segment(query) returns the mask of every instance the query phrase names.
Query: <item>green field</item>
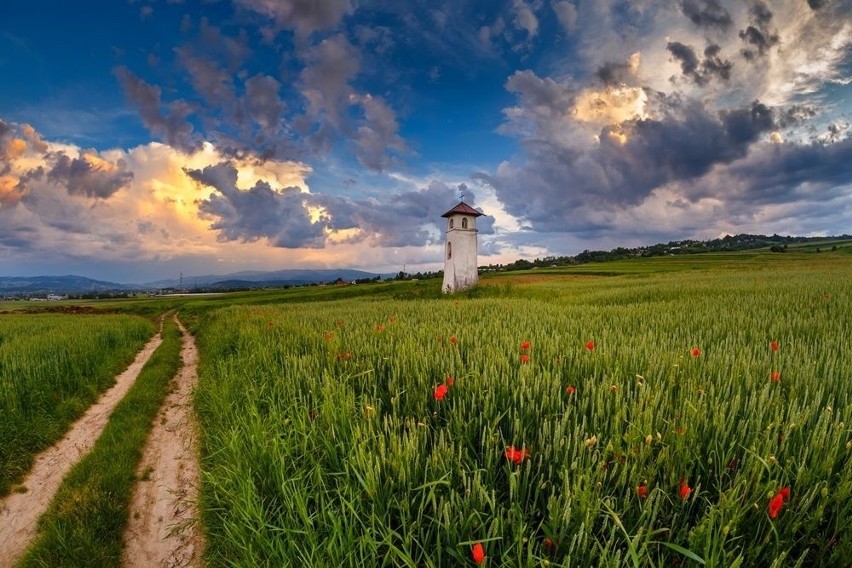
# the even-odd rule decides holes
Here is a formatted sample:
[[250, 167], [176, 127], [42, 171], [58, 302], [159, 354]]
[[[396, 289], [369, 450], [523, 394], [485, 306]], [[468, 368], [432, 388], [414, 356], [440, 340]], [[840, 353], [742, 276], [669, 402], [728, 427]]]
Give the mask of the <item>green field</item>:
[[[209, 566], [473, 566], [472, 546], [482, 544], [486, 566], [847, 566], [852, 553], [852, 485], [849, 381], [852, 376], [852, 303], [849, 298], [852, 257], [844, 252], [753, 252], [652, 258], [484, 275], [480, 288], [453, 296], [442, 296], [438, 279], [339, 287], [323, 286], [222, 295], [66, 303], [105, 312], [102, 316], [2, 315], [0, 321], [105, 321], [143, 322], [139, 345], [151, 328], [144, 319], [106, 312], [152, 315], [177, 307], [198, 339], [201, 359], [196, 405], [202, 431], [202, 508]], [[4, 326], [0, 353], [11, 337]], [[42, 345], [43, 355], [63, 351]], [[53, 392], [32, 382], [38, 394]]]
[[[444, 566], [471, 563], [471, 544], [482, 543], [491, 566], [671, 565], [677, 563], [719, 566], [843, 566], [852, 555], [852, 519], [848, 382], [852, 369], [850, 281], [852, 266], [845, 256], [755, 254], [628, 261], [598, 265], [590, 276], [584, 268], [494, 275], [478, 290], [460, 297], [431, 299], [430, 283], [400, 283], [386, 293], [325, 302], [299, 301], [295, 290], [281, 296], [288, 302], [210, 310], [196, 323], [203, 362], [197, 404], [203, 431], [203, 499], [211, 565]], [[791, 492], [775, 518], [769, 516], [769, 505], [784, 486]], [[435, 389], [451, 375], [454, 380], [443, 400], [435, 400]]]
[[127, 366], [154, 331], [153, 323], [140, 317], [126, 315], [0, 314], [0, 496], [8, 493], [14, 483], [29, 469], [34, 455], [60, 438], [72, 421], [81, 415], [103, 390], [113, 384], [115, 375]]

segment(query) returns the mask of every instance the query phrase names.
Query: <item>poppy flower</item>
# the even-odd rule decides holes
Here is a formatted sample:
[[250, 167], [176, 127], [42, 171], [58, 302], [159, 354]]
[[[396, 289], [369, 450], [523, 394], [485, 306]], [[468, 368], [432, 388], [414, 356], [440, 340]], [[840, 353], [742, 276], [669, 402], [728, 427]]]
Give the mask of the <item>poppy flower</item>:
[[445, 380], [445, 386], [450, 387], [454, 386], [455, 381], [454, 377], [450, 376], [447, 376]]
[[392, 324], [396, 322], [397, 320], [396, 316], [390, 316], [388, 320], [389, 323]]
[[521, 350], [523, 350], [525, 351], [530, 349], [531, 345], [529, 341], [523, 341], [520, 346]]
[[773, 382], [779, 382], [781, 378], [781, 373], [778, 371], [774, 371], [771, 373], [771, 377], [770, 377]]
[[690, 353], [693, 358], [696, 358], [700, 356], [701, 352], [700, 348], [696, 347], [695, 347], [691, 349]]
[[769, 501], [768, 510], [770, 518], [775, 519], [782, 508], [785, 500], [789, 497], [790, 492], [788, 487], [784, 487]]
[[441, 384], [436, 386], [433, 393], [434, 398], [438, 401], [442, 401], [448, 392], [448, 388], [445, 384]]
[[648, 490], [647, 486], [643, 483], [639, 484], [636, 488], [636, 493], [638, 497], [642, 499], [646, 499], [648, 494]]
[[525, 448], [517, 449], [513, 446], [508, 446], [504, 453], [507, 459], [511, 461], [517, 465], [519, 465], [526, 459], [530, 457], [529, 451]]
[[385, 329], [384, 325], [380, 324], [377, 324], [375, 327], [375, 331], [378, 332], [383, 332]]
[[481, 543], [475, 543], [472, 547], [471, 551], [472, 561], [477, 565], [481, 565], [485, 560], [486, 556], [484, 548]]
[[549, 537], [545, 537], [542, 543], [544, 548], [550, 556], [555, 555], [558, 546], [556, 541]]
[[595, 342], [593, 341], [589, 341], [585, 343], [585, 348], [590, 351], [593, 351], [595, 348]]
[[690, 495], [693, 489], [686, 483], [685, 479], [681, 479], [679, 483], [679, 493], [681, 500], [686, 500]]
[[529, 363], [530, 359], [530, 357], [529, 355], [525, 353], [520, 356], [520, 360], [522, 364], [526, 364]]
[[456, 336], [452, 336], [449, 338], [449, 342], [454, 345], [457, 344], [458, 339], [457, 338]]
[[565, 388], [567, 394], [571, 395], [575, 394], [576, 390], [577, 389], [573, 386], [569, 386]]
[[325, 333], [325, 339], [328, 340], [332, 340], [334, 337], [334, 333], [330, 331], [329, 331]]
[[778, 341], [777, 340], [773, 340], [770, 344], [770, 347], [773, 352], [777, 352], [779, 347]]

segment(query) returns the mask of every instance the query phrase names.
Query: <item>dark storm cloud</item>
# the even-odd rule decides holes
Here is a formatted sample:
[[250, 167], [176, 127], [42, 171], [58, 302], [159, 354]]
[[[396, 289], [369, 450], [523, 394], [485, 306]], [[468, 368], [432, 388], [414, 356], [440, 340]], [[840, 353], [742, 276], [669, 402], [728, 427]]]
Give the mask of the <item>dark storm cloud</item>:
[[814, 10], [818, 10], [825, 6], [828, 0], [807, 0], [809, 7]]
[[716, 165], [729, 163], [743, 156], [760, 135], [775, 128], [771, 110], [757, 101], [747, 108], [723, 112], [712, 112], [699, 102], [668, 100], [666, 113], [658, 119], [637, 119], [602, 128], [599, 135], [600, 143], [586, 149], [568, 148], [554, 136], [527, 136], [522, 139], [525, 159], [504, 164], [490, 180], [509, 212], [531, 222], [536, 230], [559, 231], [578, 221], [571, 212], [583, 205], [606, 209], [639, 204], [655, 189], [673, 181], [685, 181], [701, 177]]
[[727, 30], [733, 23], [732, 19], [728, 11], [716, 0], [681, 0], [681, 7], [682, 13], [694, 23], [697, 27], [716, 28], [723, 31]]
[[696, 84], [702, 86], [706, 84], [714, 77], [724, 81], [729, 79], [733, 65], [730, 61], [724, 60], [719, 56], [721, 50], [720, 46], [713, 44], [708, 45], [704, 51], [704, 59], [700, 60], [692, 47], [679, 42], [668, 42], [667, 47], [668, 51], [680, 62], [682, 73]]
[[670, 42], [666, 45], [668, 50], [680, 63], [683, 74], [692, 78], [696, 83], [703, 84], [703, 79], [698, 73], [699, 60], [692, 47], [679, 42]]
[[277, 192], [264, 182], [259, 182], [247, 191], [236, 188], [237, 170], [230, 164], [226, 162], [200, 170], [186, 170], [187, 174], [199, 183], [215, 188], [217, 192], [199, 203], [199, 212], [215, 219], [211, 228], [217, 231], [220, 240], [250, 242], [265, 238], [274, 246], [285, 248], [315, 248], [324, 246], [324, 224], [322, 218], [319, 222], [313, 223], [306, 208], [308, 197], [297, 188], [286, 188]]
[[629, 62], [607, 62], [600, 66], [596, 70], [595, 75], [603, 84], [608, 86], [629, 83], [633, 77], [633, 72]]
[[335, 28], [344, 15], [352, 9], [350, 0], [235, 0], [236, 4], [273, 19], [278, 28], [294, 30], [303, 35], [314, 31]]
[[70, 158], [65, 154], [61, 154], [56, 157], [54, 164], [47, 175], [50, 181], [66, 188], [69, 195], [83, 195], [88, 197], [107, 198], [131, 182], [134, 176], [133, 172], [127, 170], [125, 161], [120, 160], [115, 164], [111, 164], [107, 167], [95, 164], [84, 158]]
[[768, 145], [751, 152], [747, 158], [730, 165], [720, 179], [711, 179], [687, 188], [687, 195], [693, 199], [708, 195], [720, 197], [739, 206], [753, 208], [763, 205], [812, 201], [817, 202], [827, 202], [833, 198], [848, 192], [852, 178], [852, 138], [848, 137], [834, 143], [825, 143]]
[[154, 134], [176, 149], [186, 152], [193, 152], [201, 148], [201, 142], [193, 133], [193, 125], [186, 119], [191, 111], [190, 105], [182, 100], [174, 101], [165, 106], [166, 110], [164, 115], [160, 87], [150, 85], [136, 76], [125, 67], [121, 66], [116, 68], [114, 72], [121, 84], [127, 99], [137, 107], [144, 125]]
[[767, 51], [780, 42], [780, 38], [776, 31], [770, 26], [774, 15], [764, 2], [758, 0], [749, 11], [750, 25], [739, 32], [739, 36], [748, 46], [741, 50], [743, 57], [749, 62], [765, 55]]

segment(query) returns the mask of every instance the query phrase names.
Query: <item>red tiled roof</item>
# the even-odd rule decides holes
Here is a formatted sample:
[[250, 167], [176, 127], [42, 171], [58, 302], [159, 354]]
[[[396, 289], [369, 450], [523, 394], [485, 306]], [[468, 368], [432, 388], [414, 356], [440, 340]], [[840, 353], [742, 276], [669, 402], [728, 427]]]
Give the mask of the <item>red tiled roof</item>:
[[474, 209], [465, 203], [460, 201], [457, 205], [442, 215], [442, 217], [448, 217], [455, 214], [462, 214], [471, 215], [475, 217], [482, 216], [484, 214]]

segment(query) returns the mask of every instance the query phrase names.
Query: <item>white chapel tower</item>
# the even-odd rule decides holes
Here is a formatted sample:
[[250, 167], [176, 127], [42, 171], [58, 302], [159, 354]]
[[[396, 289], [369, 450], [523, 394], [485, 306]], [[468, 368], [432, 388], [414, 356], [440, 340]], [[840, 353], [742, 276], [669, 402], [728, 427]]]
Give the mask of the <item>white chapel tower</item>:
[[447, 220], [444, 274], [442, 289], [446, 294], [462, 290], [478, 283], [477, 242], [476, 218], [484, 215], [462, 201], [441, 216]]

